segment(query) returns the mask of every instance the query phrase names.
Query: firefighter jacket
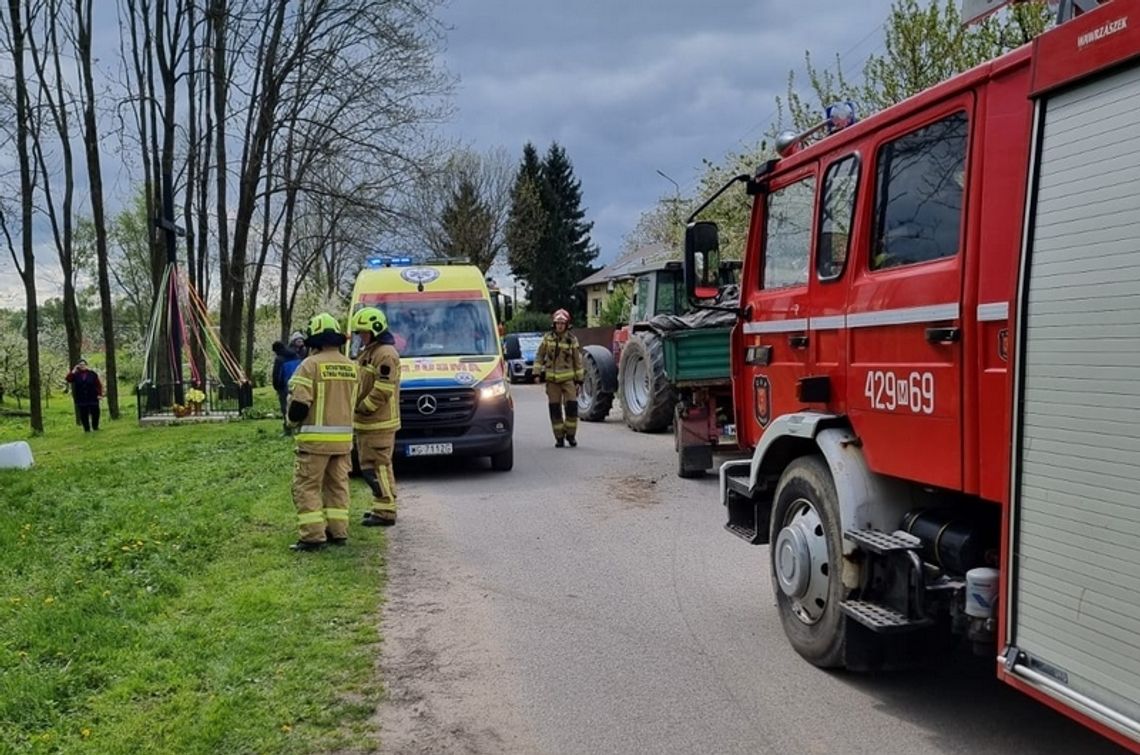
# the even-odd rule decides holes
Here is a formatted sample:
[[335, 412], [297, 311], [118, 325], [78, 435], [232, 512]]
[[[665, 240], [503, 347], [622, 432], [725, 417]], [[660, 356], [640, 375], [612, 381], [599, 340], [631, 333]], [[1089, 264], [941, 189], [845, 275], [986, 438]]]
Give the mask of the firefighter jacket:
[[289, 382], [291, 402], [309, 405], [308, 412], [295, 435], [298, 450], [316, 454], [332, 455], [347, 454], [351, 452], [353, 410], [356, 403], [358, 370], [355, 364], [337, 348], [329, 347], [313, 351], [300, 363]]
[[359, 367], [358, 394], [353, 421], [353, 428], [357, 433], [392, 432], [400, 428], [400, 357], [394, 345], [394, 339], [389, 332], [385, 332], [361, 351], [357, 359]]
[[584, 378], [584, 369], [579, 345], [575, 336], [567, 330], [559, 336], [554, 330], [545, 334], [538, 348], [534, 362], [534, 371], [536, 375], [542, 375], [547, 382], [582, 382]]

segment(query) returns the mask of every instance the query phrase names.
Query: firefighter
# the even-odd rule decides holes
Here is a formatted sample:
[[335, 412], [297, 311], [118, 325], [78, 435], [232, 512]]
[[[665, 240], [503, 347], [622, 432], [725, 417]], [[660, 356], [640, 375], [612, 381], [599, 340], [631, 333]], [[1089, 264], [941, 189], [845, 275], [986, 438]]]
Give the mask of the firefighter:
[[350, 497], [348, 478], [351, 466], [352, 422], [357, 389], [357, 367], [340, 351], [346, 340], [336, 319], [328, 313], [320, 313], [309, 321], [305, 342], [309, 354], [297, 368], [289, 382], [290, 396], [287, 418], [296, 431], [296, 455], [292, 489], [294, 503], [297, 509], [300, 538], [291, 548], [297, 551], [319, 550], [327, 544], [345, 545], [347, 541]]
[[374, 307], [365, 307], [352, 316], [350, 329], [361, 336], [363, 347], [358, 357], [358, 398], [353, 419], [356, 448], [362, 476], [373, 492], [372, 510], [364, 515], [362, 526], [390, 526], [395, 524], [397, 515], [395, 481], [392, 463], [396, 432], [400, 426], [399, 400], [400, 358], [384, 312]]
[[[578, 422], [577, 393], [583, 383], [584, 372], [580, 348], [576, 338], [570, 331], [570, 314], [564, 309], [560, 309], [552, 314], [553, 329], [542, 338], [534, 360], [534, 370], [538, 380], [545, 381], [552, 427], [555, 438], [555, 447], [562, 448], [567, 442], [572, 448], [577, 446], [576, 434]], [[565, 418], [563, 414], [563, 404], [565, 408]]]

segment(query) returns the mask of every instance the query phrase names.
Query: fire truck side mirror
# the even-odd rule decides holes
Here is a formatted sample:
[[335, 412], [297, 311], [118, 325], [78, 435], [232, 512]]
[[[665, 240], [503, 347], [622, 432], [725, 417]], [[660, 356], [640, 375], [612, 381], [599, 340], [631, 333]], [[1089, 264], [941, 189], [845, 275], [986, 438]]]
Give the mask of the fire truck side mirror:
[[720, 264], [719, 233], [717, 224], [710, 221], [698, 221], [687, 224], [685, 236], [684, 265], [683, 269], [686, 292], [690, 299], [704, 299], [713, 298], [717, 295]]

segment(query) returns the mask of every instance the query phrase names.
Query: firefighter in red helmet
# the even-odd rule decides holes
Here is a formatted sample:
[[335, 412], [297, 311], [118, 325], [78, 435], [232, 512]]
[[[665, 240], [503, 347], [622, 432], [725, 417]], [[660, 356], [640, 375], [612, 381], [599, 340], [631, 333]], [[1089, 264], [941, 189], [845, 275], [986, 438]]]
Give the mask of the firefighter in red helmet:
[[577, 446], [576, 434], [578, 422], [577, 394], [583, 382], [584, 371], [581, 353], [577, 339], [570, 331], [571, 316], [567, 310], [559, 309], [552, 314], [552, 330], [545, 335], [537, 351], [534, 363], [534, 371], [540, 381], [545, 381], [550, 417], [555, 440], [555, 446], [561, 448], [567, 443], [572, 447]]

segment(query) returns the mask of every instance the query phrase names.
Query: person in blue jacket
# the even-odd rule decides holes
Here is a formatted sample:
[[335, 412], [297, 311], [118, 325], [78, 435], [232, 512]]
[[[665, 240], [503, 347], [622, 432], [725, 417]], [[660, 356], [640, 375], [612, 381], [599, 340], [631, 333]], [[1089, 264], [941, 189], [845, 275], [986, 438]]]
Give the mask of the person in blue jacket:
[[287, 421], [286, 410], [288, 399], [288, 382], [296, 368], [302, 362], [302, 357], [279, 341], [275, 341], [272, 346], [273, 351], [275, 355], [272, 376], [272, 385], [278, 396], [281, 413], [283, 420], [283, 430], [284, 434], [290, 434], [290, 429]]

